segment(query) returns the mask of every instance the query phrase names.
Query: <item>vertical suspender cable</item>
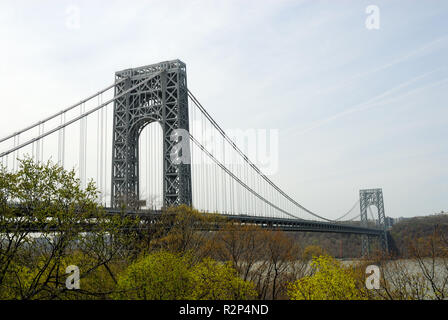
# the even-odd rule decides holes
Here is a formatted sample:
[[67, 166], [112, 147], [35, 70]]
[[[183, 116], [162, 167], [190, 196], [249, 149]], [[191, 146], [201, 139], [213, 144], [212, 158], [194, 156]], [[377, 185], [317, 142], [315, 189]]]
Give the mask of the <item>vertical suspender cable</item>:
[[[36, 162], [40, 162], [40, 145], [41, 143], [39, 138], [36, 142]], [[39, 124], [38, 127], [38, 134], [40, 137], [41, 133], [41, 124]]]
[[[84, 152], [85, 154], [84, 143], [84, 133], [85, 135], [84, 128], [84, 118], [80, 118], [80, 129], [79, 150], [79, 171], [81, 187], [84, 188], [85, 186], [85, 177], [84, 175], [85, 165], [84, 161], [85, 159]], [[80, 110], [80, 115], [82, 115], [84, 111], [86, 105], [82, 104], [81, 103]]]
[[[191, 158], [191, 165], [190, 163], [191, 176], [192, 182], [191, 180], [192, 204], [191, 202], [192, 207], [194, 207], [196, 203], [195, 193], [196, 191], [196, 187], [195, 182], [196, 180], [194, 174], [195, 176], [194, 160], [195, 160], [194, 153], [194, 148], [193, 144], [190, 139], [189, 144], [190, 144]], [[193, 107], [188, 110], [191, 114], [190, 116], [189, 114], [189, 119], [192, 119], [192, 122], [190, 120], [190, 123], [195, 123], [195, 118], [194, 113], [195, 115], [195, 110], [194, 105]], [[192, 133], [194, 129], [194, 128], [193, 126], [189, 128]]]
[[[12, 157], [13, 155], [12, 167], [12, 171], [15, 172], [16, 170], [16, 163], [17, 151], [14, 151]], [[15, 134], [13, 142], [13, 146], [15, 147], [17, 146], [16, 141], [17, 134], [16, 136]]]
[[[223, 176], [223, 190], [224, 188], [223, 197], [224, 205], [223, 207], [224, 213], [227, 213], [227, 189], [226, 185], [227, 175], [224, 171]], [[227, 167], [226, 161], [225, 144], [224, 137], [222, 137], [223, 141], [222, 149], [223, 151], [223, 165]]]
[[[60, 164], [63, 168], [65, 164], [65, 127], [63, 127], [61, 131], [61, 153]], [[66, 115], [65, 111], [62, 115], [61, 113], [61, 120], [62, 124], [65, 124], [66, 120]]]
[[[100, 167], [102, 163], [100, 159], [101, 159], [100, 155], [101, 151], [101, 137], [100, 133], [101, 129], [101, 120], [102, 110], [100, 110], [96, 113], [97, 117], [97, 121], [96, 142], [96, 184], [100, 191], [100, 196], [99, 194], [100, 199], [102, 197], [101, 190], [101, 186], [102, 182], [100, 178]], [[98, 99], [98, 104], [100, 103], [99, 100], [99, 96]]]
[[[39, 161], [43, 162], [44, 156], [44, 138], [41, 139], [41, 143], [40, 148], [41, 146], [40, 154], [41, 160]], [[42, 134], [45, 133], [45, 123], [42, 123]]]

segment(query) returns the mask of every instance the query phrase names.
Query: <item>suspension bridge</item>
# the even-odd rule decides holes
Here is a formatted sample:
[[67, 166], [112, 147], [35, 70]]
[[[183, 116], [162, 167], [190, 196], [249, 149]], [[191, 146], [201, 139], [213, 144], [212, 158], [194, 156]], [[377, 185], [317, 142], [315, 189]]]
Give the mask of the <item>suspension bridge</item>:
[[[116, 72], [114, 82], [100, 91], [57, 113], [0, 139], [0, 158], [2, 166], [13, 171], [18, 170], [18, 159], [28, 156], [39, 162], [50, 159], [69, 169], [75, 168], [81, 183], [84, 188], [90, 179], [94, 180], [100, 192], [98, 200], [110, 214], [117, 213], [124, 207], [130, 213], [148, 217], [157, 215], [164, 208], [185, 204], [201, 211], [222, 214], [231, 220], [273, 229], [301, 232], [327, 232], [361, 234], [363, 255], [369, 253], [369, 237], [377, 237], [383, 251], [388, 251], [383, 195], [381, 188], [360, 190], [359, 198], [349, 209], [337, 219], [329, 219], [305, 207], [290, 196], [267, 176], [254, 158], [266, 150], [266, 131], [261, 139], [257, 132], [244, 133], [237, 136], [226, 133], [187, 87], [186, 65], [180, 59]], [[370, 210], [370, 206], [376, 206], [378, 213], [377, 219]], [[244, 148], [246, 140], [249, 151]]]

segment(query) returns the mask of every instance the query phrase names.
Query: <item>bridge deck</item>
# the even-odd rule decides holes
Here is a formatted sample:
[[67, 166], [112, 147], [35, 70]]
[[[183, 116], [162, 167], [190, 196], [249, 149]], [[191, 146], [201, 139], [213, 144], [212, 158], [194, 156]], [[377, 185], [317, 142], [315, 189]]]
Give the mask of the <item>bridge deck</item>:
[[[262, 217], [243, 215], [235, 215], [219, 214], [228, 220], [250, 225], [256, 225], [262, 228], [296, 232], [318, 232], [333, 233], [360, 234], [374, 236], [381, 236], [384, 230], [376, 228], [367, 228], [359, 226], [354, 226], [341, 223], [333, 223], [308, 220], [291, 219], [270, 217]], [[125, 214], [136, 215], [143, 219], [158, 219], [161, 215], [161, 211], [157, 210], [153, 211], [142, 211], [128, 210]], [[121, 209], [111, 208], [105, 208], [108, 213], [113, 214], [121, 213]]]

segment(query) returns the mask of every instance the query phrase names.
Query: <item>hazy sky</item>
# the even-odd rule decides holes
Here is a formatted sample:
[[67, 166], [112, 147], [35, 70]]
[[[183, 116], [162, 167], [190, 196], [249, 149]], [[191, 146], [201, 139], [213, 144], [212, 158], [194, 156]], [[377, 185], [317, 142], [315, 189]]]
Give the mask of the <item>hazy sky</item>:
[[[423, 215], [448, 210], [448, 1], [354, 1], [245, 1], [22, 1], [0, 2], [0, 99], [1, 103], [0, 136], [8, 134], [70, 105], [112, 83], [114, 71], [179, 58], [187, 64], [189, 87], [223, 128], [280, 129], [280, 171], [271, 178], [303, 205], [324, 216], [335, 218], [350, 208], [362, 188], [383, 187], [386, 215], [393, 217]], [[366, 29], [367, 5], [376, 5], [380, 10], [380, 29]], [[74, 18], [79, 9], [79, 23]]]

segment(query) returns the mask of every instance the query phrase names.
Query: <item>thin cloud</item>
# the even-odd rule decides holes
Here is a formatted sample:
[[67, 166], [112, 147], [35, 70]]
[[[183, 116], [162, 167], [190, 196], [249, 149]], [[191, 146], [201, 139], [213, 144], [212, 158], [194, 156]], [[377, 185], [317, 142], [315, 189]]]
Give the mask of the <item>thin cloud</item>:
[[331, 92], [340, 89], [357, 80], [361, 78], [364, 78], [402, 63], [413, 59], [425, 54], [428, 54], [435, 51], [439, 46], [437, 45], [445, 43], [448, 39], [448, 36], [442, 36], [425, 44], [410, 52], [376, 68], [363, 72], [354, 75], [334, 86], [329, 87], [319, 91], [315, 94], [321, 94]]
[[308, 127], [304, 129], [298, 131], [292, 134], [292, 136], [302, 135], [308, 132], [323, 126], [324, 125], [332, 122], [344, 116], [357, 112], [366, 110], [375, 107], [383, 105], [410, 95], [417, 92], [445, 83], [448, 79], [448, 78], [443, 79], [439, 81], [434, 82], [429, 85], [423, 86], [419, 88], [411, 90], [403, 94], [388, 100], [384, 99], [391, 95], [404, 88], [408, 87], [412, 84], [434, 73], [439, 70], [436, 70], [420, 75], [402, 83], [397, 86], [382, 93], [362, 103], [356, 105], [350, 108], [338, 113], [324, 119], [318, 120], [313, 123]]

